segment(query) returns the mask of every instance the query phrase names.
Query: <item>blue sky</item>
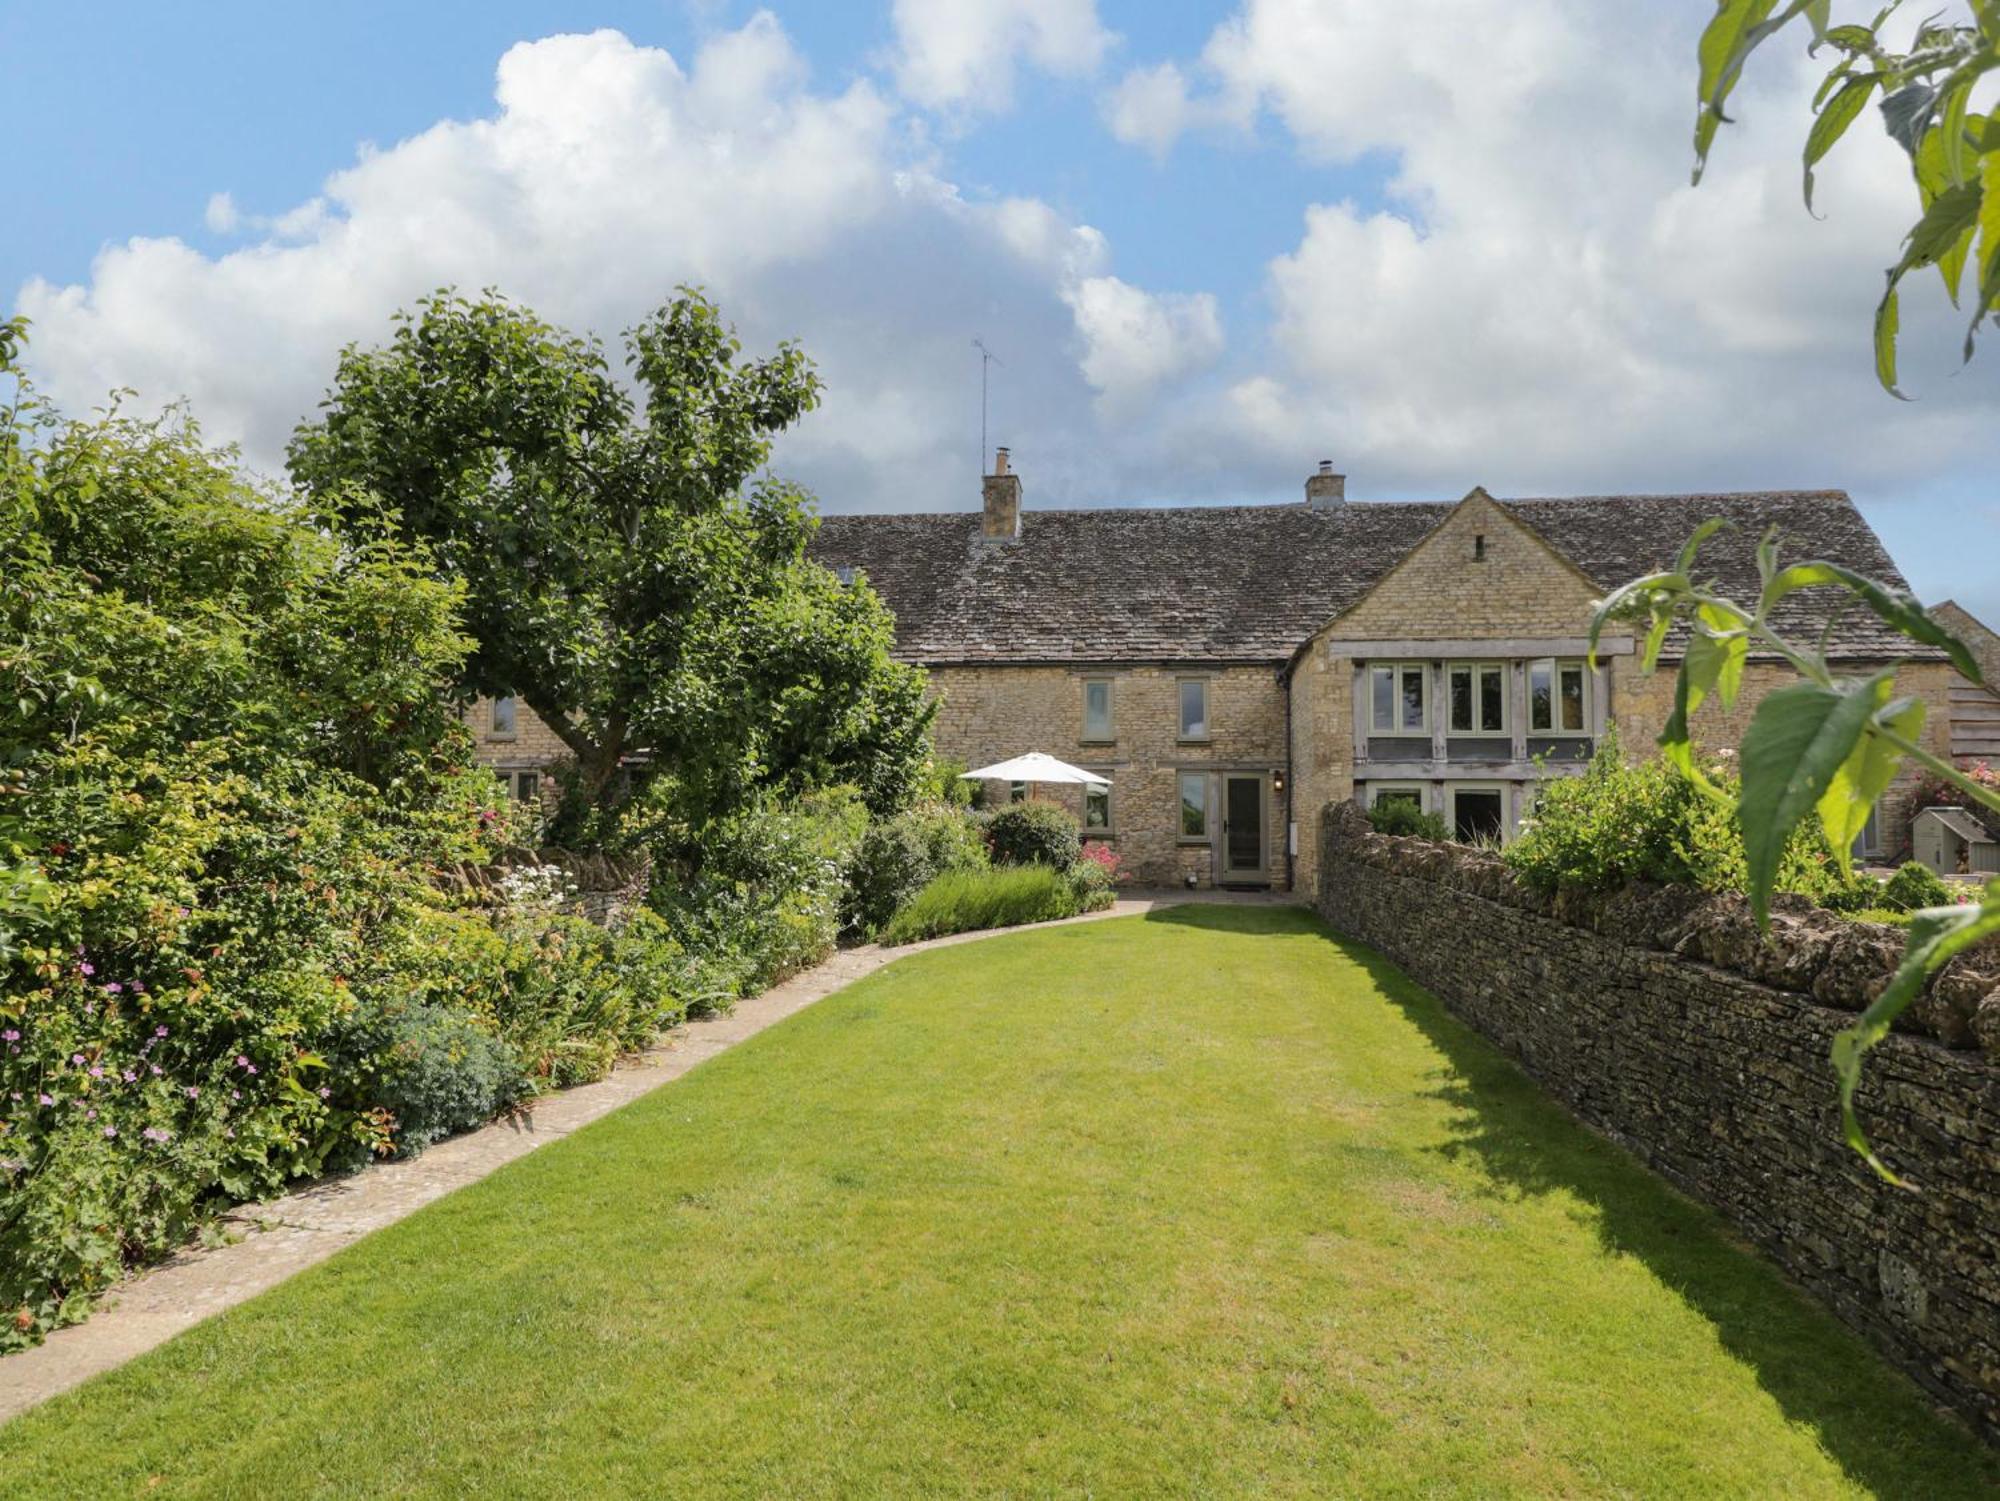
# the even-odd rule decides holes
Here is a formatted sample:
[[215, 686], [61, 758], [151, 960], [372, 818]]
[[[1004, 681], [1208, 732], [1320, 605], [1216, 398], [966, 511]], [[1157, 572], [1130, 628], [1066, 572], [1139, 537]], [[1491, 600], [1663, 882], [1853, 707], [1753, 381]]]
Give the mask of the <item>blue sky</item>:
[[1822, 222], [1798, 205], [1796, 163], [1809, 70], [1787, 53], [1757, 73], [1705, 187], [1686, 187], [1687, 61], [1706, 6], [1685, 0], [1614, 20], [1586, 0], [1523, 0], [1485, 12], [1452, 0], [1245, 0], [1235, 7], [1038, 0], [777, 4], [105, 5], [0, 9], [0, 89], [37, 132], [11, 162], [0, 287], [36, 320], [35, 373], [62, 400], [81, 407], [123, 384], [154, 404], [185, 395], [211, 431], [270, 469], [345, 340], [380, 338], [390, 311], [436, 284], [493, 285], [610, 339], [685, 279], [708, 285], [754, 344], [796, 335], [823, 361], [831, 399], [779, 456], [832, 509], [930, 509], [974, 503], [979, 334], [998, 352], [993, 433], [1014, 445], [1033, 505], [1285, 499], [1317, 458], [1334, 457], [1360, 498], [1457, 496], [1477, 482], [1503, 494], [1838, 486], [1851, 489], [1920, 590], [2000, 618], [2000, 504], [1992, 492], [2000, 355], [1954, 375], [1955, 323], [1936, 296], [1905, 311], [1912, 404], [1891, 403], [1867, 374], [1867, 315], [1909, 208], [1900, 164], [1865, 125], [1821, 184]]

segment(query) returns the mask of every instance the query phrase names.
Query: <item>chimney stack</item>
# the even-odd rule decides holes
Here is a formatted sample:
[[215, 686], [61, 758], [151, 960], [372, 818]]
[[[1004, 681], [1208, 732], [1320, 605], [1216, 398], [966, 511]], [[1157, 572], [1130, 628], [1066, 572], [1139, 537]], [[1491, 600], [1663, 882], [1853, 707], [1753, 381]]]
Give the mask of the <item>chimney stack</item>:
[[993, 473], [982, 478], [983, 515], [982, 538], [989, 541], [1010, 541], [1018, 538], [1020, 531], [1021, 482], [1019, 477], [1011, 472], [1009, 449], [1003, 446], [997, 449]]
[[1345, 475], [1334, 472], [1331, 460], [1320, 460], [1317, 473], [1308, 477], [1305, 483], [1306, 504], [1313, 509], [1331, 509], [1347, 503], [1344, 491]]

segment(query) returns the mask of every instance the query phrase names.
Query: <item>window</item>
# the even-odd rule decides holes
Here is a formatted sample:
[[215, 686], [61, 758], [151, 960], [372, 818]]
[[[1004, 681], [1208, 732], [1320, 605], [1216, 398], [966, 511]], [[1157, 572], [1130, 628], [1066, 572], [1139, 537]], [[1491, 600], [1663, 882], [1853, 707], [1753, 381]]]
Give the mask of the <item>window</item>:
[[489, 736], [496, 738], [509, 738], [517, 734], [517, 700], [511, 696], [502, 696], [491, 700]]
[[1114, 739], [1112, 706], [1112, 681], [1108, 679], [1086, 679], [1083, 684], [1084, 705], [1082, 739], [1086, 742], [1109, 742]]
[[1853, 857], [1879, 856], [1883, 853], [1879, 822], [1880, 806], [1871, 807], [1863, 828], [1856, 838], [1852, 850]]
[[1531, 732], [1577, 734], [1585, 733], [1587, 724], [1587, 685], [1585, 664], [1580, 661], [1541, 659], [1528, 664], [1528, 696]]
[[1179, 680], [1179, 738], [1184, 741], [1209, 739], [1208, 684], [1207, 679], [1189, 678]]
[[1492, 785], [1462, 785], [1449, 788], [1450, 820], [1454, 838], [1466, 844], [1497, 845], [1503, 841], [1506, 827], [1504, 788]]
[[1500, 734], [1506, 732], [1506, 667], [1501, 662], [1486, 663], [1453, 663], [1448, 670], [1448, 731], [1453, 734]]
[[1024, 781], [1014, 781], [1009, 783], [1009, 803], [1020, 803], [1027, 800], [1028, 784]]
[[851, 564], [840, 564], [835, 567], [835, 573], [838, 582], [843, 585], [850, 585], [854, 583], [856, 576], [855, 566]]
[[1109, 833], [1112, 827], [1111, 800], [1111, 789], [1107, 787], [1097, 787], [1086, 784], [1084, 790], [1084, 806], [1083, 829], [1085, 833]]
[[1372, 808], [1378, 809], [1395, 804], [1404, 804], [1420, 812], [1424, 809], [1425, 794], [1421, 784], [1409, 783], [1399, 784], [1385, 783], [1372, 785], [1369, 790], [1369, 803]]
[[1188, 841], [1206, 841], [1208, 837], [1207, 800], [1207, 777], [1205, 773], [1184, 771], [1179, 774], [1180, 826], [1179, 838]]
[[534, 802], [539, 800], [539, 772], [532, 770], [515, 772], [513, 779], [513, 794], [516, 799], [523, 802]]
[[1426, 684], [1427, 670], [1423, 663], [1374, 664], [1370, 670], [1371, 728], [1375, 733], [1389, 735], [1426, 733], [1429, 727]]

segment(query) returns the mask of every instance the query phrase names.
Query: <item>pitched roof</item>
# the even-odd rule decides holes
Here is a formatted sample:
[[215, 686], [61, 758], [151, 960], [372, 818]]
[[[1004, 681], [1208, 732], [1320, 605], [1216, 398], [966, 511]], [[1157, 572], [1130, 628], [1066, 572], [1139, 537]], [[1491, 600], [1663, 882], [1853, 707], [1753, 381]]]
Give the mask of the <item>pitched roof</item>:
[[[1177, 661], [1282, 663], [1319, 628], [1356, 601], [1454, 508], [1452, 502], [1353, 502], [1319, 511], [1302, 504], [1023, 512], [1018, 540], [983, 543], [980, 512], [826, 516], [811, 551], [820, 562], [860, 569], [896, 614], [898, 655], [923, 663]], [[1843, 492], [1821, 491], [1750, 494], [1588, 497], [1499, 501], [1605, 589], [1668, 565], [1698, 523], [1718, 514], [1737, 523], [1704, 546], [1700, 568], [1737, 596], [1756, 594], [1755, 543], [1768, 526], [1781, 528], [1786, 559], [1825, 558], [1902, 588], [1902, 576]], [[1829, 648], [1843, 656], [1915, 655], [1907, 642], [1860, 611], [1846, 610], [1835, 620]], [[1782, 621], [1816, 642], [1834, 603], [1832, 590], [1809, 590], [1791, 596]]]

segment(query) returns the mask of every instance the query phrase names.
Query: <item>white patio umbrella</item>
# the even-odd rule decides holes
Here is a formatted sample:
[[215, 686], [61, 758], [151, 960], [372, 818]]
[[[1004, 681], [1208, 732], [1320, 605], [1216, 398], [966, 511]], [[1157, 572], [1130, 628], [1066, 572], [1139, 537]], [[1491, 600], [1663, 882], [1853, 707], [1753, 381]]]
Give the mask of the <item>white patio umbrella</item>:
[[1103, 787], [1110, 786], [1109, 779], [1069, 764], [1041, 752], [1031, 752], [962, 774], [960, 779], [975, 780], [1002, 780], [1010, 782], [1076, 784]]

